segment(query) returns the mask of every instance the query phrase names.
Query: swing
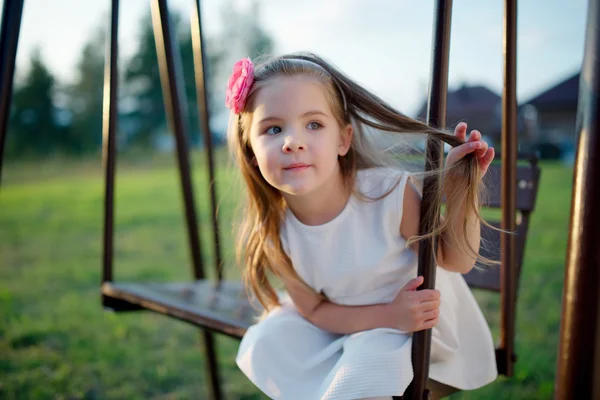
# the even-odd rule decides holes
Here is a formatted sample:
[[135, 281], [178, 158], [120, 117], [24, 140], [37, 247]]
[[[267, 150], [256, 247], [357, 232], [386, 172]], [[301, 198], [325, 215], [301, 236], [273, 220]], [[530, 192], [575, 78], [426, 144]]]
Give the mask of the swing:
[[[199, 2], [195, 2], [196, 6], [193, 25], [195, 78], [198, 91], [199, 114], [202, 118], [207, 155], [212, 213], [216, 255], [217, 279], [212, 281], [205, 278], [197, 226], [187, 149], [183, 94], [179, 60], [165, 0], [153, 0], [152, 7], [155, 34], [164, 96], [171, 126], [174, 132], [195, 281], [166, 283], [115, 282], [112, 278], [113, 203], [114, 198], [116, 105], [117, 93], [117, 56], [118, 0], [112, 1], [110, 54], [108, 58], [105, 79], [109, 101], [105, 103], [103, 129], [104, 133], [105, 197], [103, 281], [101, 288], [103, 306], [114, 311], [150, 310], [182, 320], [202, 328], [207, 352], [212, 396], [216, 399], [222, 398], [216, 364], [216, 355], [211, 333], [219, 333], [240, 339], [259, 312], [250, 304], [242, 282], [223, 280], [216, 202], [213, 154], [209, 131], [203, 63], [204, 59]], [[516, 358], [513, 352], [516, 292], [516, 284], [520, 275], [530, 216], [534, 209], [540, 173], [535, 157], [529, 157], [524, 164], [517, 165], [515, 157], [510, 167], [503, 170], [497, 165], [492, 165], [488, 173], [488, 186], [491, 190], [488, 207], [501, 208], [502, 173], [514, 173], [515, 177], [512, 191], [515, 195], [514, 209], [519, 212], [517, 219], [513, 213], [517, 234], [513, 246], [514, 258], [503, 260], [501, 268], [493, 268], [483, 273], [474, 270], [464, 276], [470, 287], [502, 293], [502, 311], [501, 344], [497, 351], [497, 362], [499, 373], [512, 376], [512, 365]], [[435, 105], [445, 108], [447, 77], [450, 8], [442, 0], [437, 8], [436, 37], [435, 47], [429, 122], [443, 127], [443, 113], [435, 114]], [[501, 243], [501, 235], [496, 231], [482, 226], [482, 238], [492, 243]], [[482, 248], [482, 256], [501, 261], [500, 247]], [[419, 374], [418, 357], [413, 356], [415, 367], [415, 385], [420, 380], [426, 382], [427, 361], [423, 356], [426, 374]], [[428, 160], [436, 158], [436, 144], [428, 144]], [[412, 389], [428, 395], [427, 388]], [[415, 348], [427, 348], [420, 345], [415, 335]], [[426, 284], [433, 282], [432, 275], [426, 276]], [[492, 225], [500, 228], [501, 222], [491, 221]], [[435, 382], [430, 382], [433, 391], [437, 393]], [[514, 76], [512, 86], [514, 97]]]
[[[175, 131], [196, 283], [170, 284], [116, 284], [112, 278], [112, 250], [116, 112], [118, 0], [112, 0], [110, 48], [105, 75], [106, 95], [104, 119], [104, 164], [106, 176], [103, 275], [102, 293], [104, 306], [120, 311], [147, 309], [166, 314], [202, 327], [207, 350], [213, 399], [221, 399], [212, 337], [209, 331], [240, 337], [251, 322], [251, 309], [245, 299], [240, 283], [223, 281], [220, 273], [216, 282], [205, 281], [199, 251], [194, 245], [197, 238], [188, 163], [182, 124], [179, 75], [175, 71], [177, 67], [165, 0], [154, 0], [155, 34], [163, 41], [159, 54], [164, 90], [169, 93], [168, 113]], [[597, 123], [600, 74], [600, 38], [597, 34], [597, 22], [600, 16], [600, 1], [591, 0], [588, 7], [585, 56], [580, 87], [579, 119], [577, 123], [579, 138], [573, 192], [574, 201], [571, 217], [563, 302], [555, 395], [557, 399], [591, 398], [600, 393], [597, 376], [598, 330], [594, 312], [590, 321], [590, 310], [598, 310], [600, 295], [597, 289], [599, 251], [596, 245], [600, 225], [585, 222], [596, 221], [600, 191], [594, 183], [600, 169], [600, 129]], [[502, 194], [503, 217], [508, 214], [509, 226], [516, 224], [517, 236], [505, 242], [511, 257], [500, 257], [497, 250], [486, 254], [487, 258], [502, 259], [501, 274], [496, 271], [484, 276], [471, 273], [464, 276], [470, 286], [501, 292], [503, 317], [501, 345], [498, 351], [498, 365], [500, 372], [512, 376], [514, 326], [515, 284], [519, 279], [529, 218], [534, 208], [540, 173], [533, 157], [524, 165], [516, 165], [515, 126], [515, 97], [516, 1], [506, 0], [506, 67], [505, 96], [510, 100], [503, 103], [503, 169], [493, 165], [489, 172], [492, 195], [488, 206], [499, 208]], [[23, 0], [5, 0], [0, 35], [0, 178], [6, 126], [23, 4]], [[445, 1], [440, 0], [437, 5], [434, 41], [434, 56], [430, 97], [431, 124], [443, 120], [448, 56], [449, 10]], [[413, 360], [416, 375], [404, 398], [426, 399], [438, 389], [435, 385], [426, 389], [428, 361], [427, 331], [416, 333]], [[205, 101], [202, 62], [199, 4], [196, 0], [197, 29], [194, 33], [199, 51], [195, 61], [197, 84], [201, 100]], [[437, 144], [428, 143], [427, 159], [435, 160], [442, 151]], [[206, 137], [209, 172], [213, 178], [210, 137]], [[483, 228], [482, 236], [497, 242], [498, 234]], [[207, 112], [205, 104], [200, 103], [200, 114], [207, 129]], [[425, 281], [426, 287], [433, 280], [430, 274]], [[214, 208], [214, 187], [210, 186], [211, 194]], [[519, 210], [519, 219], [515, 218], [514, 210]], [[426, 263], [420, 261], [420, 273]], [[217, 230], [216, 217], [212, 222]]]
[[[199, 3], [196, 2], [194, 26], [196, 85], [198, 89], [199, 114], [202, 118], [207, 154], [210, 193], [215, 241], [217, 280], [206, 280], [200, 251], [189, 165], [183, 109], [182, 87], [179, 60], [168, 15], [166, 0], [154, 0], [152, 9], [163, 90], [170, 121], [175, 137], [194, 275], [195, 280], [190, 282], [164, 283], [117, 282], [112, 279], [113, 200], [114, 196], [117, 51], [118, 2], [113, 0], [110, 56], [107, 61], [105, 80], [110, 101], [105, 103], [104, 131], [106, 186], [104, 243], [104, 271], [101, 289], [104, 306], [115, 311], [149, 310], [167, 315], [203, 328], [213, 398], [222, 399], [211, 333], [219, 333], [240, 339], [259, 313], [248, 301], [242, 282], [223, 280], [215, 194], [214, 165], [209, 132], [203, 64], [204, 57]], [[530, 216], [534, 209], [540, 173], [535, 157], [526, 158], [524, 163], [517, 165], [516, 158], [503, 171], [499, 165], [492, 165], [488, 173], [488, 186], [491, 191], [487, 208], [501, 208], [502, 173], [516, 174], [512, 191], [515, 196], [514, 208], [519, 214], [512, 214], [517, 234], [513, 244], [514, 258], [504, 259], [501, 268], [492, 268], [484, 273], [474, 270], [464, 276], [470, 287], [502, 293], [502, 309], [501, 345], [497, 350], [497, 364], [499, 373], [510, 376], [516, 359], [513, 350], [515, 317], [516, 285], [520, 275]], [[450, 8], [442, 0], [435, 11], [437, 15], [429, 122], [442, 127], [444, 116], [435, 108], [445, 108], [449, 34]], [[415, 337], [415, 384], [420, 380], [426, 382], [427, 361], [419, 364], [419, 346], [427, 352], [428, 345], [419, 344], [418, 333]], [[500, 233], [483, 226], [481, 238], [495, 244], [502, 242]], [[454, 390], [431, 381], [427, 384], [436, 396], [448, 394]], [[501, 247], [482, 248], [482, 256], [500, 261]], [[436, 144], [428, 144], [427, 160], [436, 159]], [[503, 143], [503, 153], [510, 157], [508, 146]], [[433, 282], [433, 274], [426, 275], [426, 284]], [[427, 396], [428, 388], [411, 389], [419, 391]], [[492, 226], [501, 227], [500, 221], [491, 221]], [[425, 365], [425, 374], [419, 372], [419, 365]], [[514, 96], [514, 75], [511, 88]]]

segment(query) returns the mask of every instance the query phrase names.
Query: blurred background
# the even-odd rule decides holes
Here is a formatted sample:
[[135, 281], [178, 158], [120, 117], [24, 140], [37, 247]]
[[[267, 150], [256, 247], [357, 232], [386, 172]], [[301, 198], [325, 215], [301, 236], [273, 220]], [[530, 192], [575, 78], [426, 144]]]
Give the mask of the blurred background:
[[[103, 71], [110, 2], [95, 0], [26, 0], [21, 25], [11, 112], [5, 147], [0, 192], [0, 398], [16, 399], [45, 398], [206, 398], [203, 354], [195, 328], [162, 316], [143, 313], [116, 315], [102, 310], [99, 295], [103, 206], [103, 181], [101, 164]], [[453, 396], [470, 399], [548, 399], [553, 394], [576, 132], [575, 127], [580, 66], [583, 59], [586, 1], [531, 0], [519, 2], [517, 70], [519, 149], [539, 154], [543, 176], [528, 238], [518, 300], [516, 377], [500, 379], [489, 387]], [[201, 2], [209, 87], [211, 135], [217, 147], [217, 185], [229, 276], [237, 276], [231, 229], [241, 191], [223, 145], [229, 116], [224, 104], [224, 89], [233, 63], [242, 57], [298, 51], [314, 51], [409, 116], [424, 118], [431, 57], [433, 2], [385, 0], [274, 1], [208, 0]], [[173, 140], [165, 115], [148, 0], [121, 1], [119, 35], [120, 67], [115, 252], [116, 280], [189, 280], [191, 275]], [[499, 149], [502, 66], [503, 1], [460, 0], [453, 3], [447, 126], [466, 121]], [[200, 127], [197, 115], [190, 22], [193, 0], [170, 0], [169, 4], [177, 32], [184, 70], [195, 188], [205, 254], [211, 259], [209, 206]], [[263, 398], [234, 365], [237, 340], [218, 338], [226, 398]], [[482, 293], [475, 293], [491, 326], [498, 327], [498, 298]]]

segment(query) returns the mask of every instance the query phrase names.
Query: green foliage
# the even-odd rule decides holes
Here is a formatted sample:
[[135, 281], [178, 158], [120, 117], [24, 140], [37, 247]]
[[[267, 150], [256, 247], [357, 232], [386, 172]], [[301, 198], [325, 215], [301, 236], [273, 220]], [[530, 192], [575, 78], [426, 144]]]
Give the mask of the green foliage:
[[[95, 159], [88, 162], [50, 161], [41, 166], [37, 163], [5, 165], [0, 203], [0, 399], [59, 398], [143, 399], [150, 398], [207, 398], [204, 357], [196, 328], [181, 322], [149, 312], [114, 314], [102, 310], [99, 295], [101, 256], [103, 186], [99, 162]], [[572, 179], [572, 169], [556, 164], [543, 163], [541, 184], [536, 210], [532, 218], [519, 290], [516, 333], [516, 350], [518, 357], [515, 376], [509, 379], [503, 378], [485, 388], [453, 396], [464, 399], [548, 399], [553, 397]], [[190, 266], [177, 172], [172, 159], [164, 156], [137, 163], [124, 160], [120, 163], [116, 189], [115, 278], [120, 281], [131, 280], [161, 281], [191, 279]], [[240, 198], [238, 176], [226, 166], [227, 154], [219, 154], [217, 173], [221, 223], [227, 264], [226, 276], [236, 280], [238, 273], [234, 261], [231, 228], [235, 220], [234, 209]], [[238, 370], [234, 362], [238, 341], [224, 337], [217, 339], [224, 390], [228, 399], [264, 399]], [[210, 266], [212, 257], [209, 207], [203, 158], [194, 155], [194, 182], [204, 250]], [[497, 295], [477, 292], [476, 296], [497, 337], [499, 319]]]
[[53, 99], [55, 86], [55, 79], [43, 61], [40, 51], [36, 49], [30, 56], [30, 68], [23, 82], [16, 86], [13, 94], [11, 115], [8, 128], [11, 134], [7, 136], [6, 154], [9, 158], [18, 155], [32, 155], [37, 156], [53, 152], [60, 147], [69, 145], [67, 129], [59, 125], [56, 118], [56, 110]]
[[220, 36], [224, 43], [223, 52], [235, 45], [243, 52], [245, 52], [249, 57], [253, 58], [259, 55], [268, 54], [272, 52], [274, 44], [272, 39], [264, 30], [259, 22], [259, 17], [261, 10], [258, 2], [253, 2], [247, 12], [243, 12], [237, 11], [231, 0], [227, 0], [221, 8], [222, 14], [221, 18], [223, 26], [223, 31]]
[[[164, 107], [154, 34], [151, 17], [148, 13], [141, 22], [138, 50], [127, 65], [125, 75], [125, 85], [129, 88], [128, 92], [135, 100], [136, 108], [126, 118], [136, 120], [136, 130], [130, 133], [130, 139], [133, 144], [150, 145], [157, 134], [167, 131], [167, 122]], [[216, 37], [203, 36], [205, 57], [206, 64], [204, 68], [209, 110], [224, 107], [215, 103], [223, 89], [215, 84], [217, 72], [224, 69], [229, 71], [231, 66], [227, 65], [227, 51], [232, 47], [237, 46], [252, 57], [262, 52], [271, 52], [273, 45], [272, 40], [261, 27], [258, 21], [259, 10], [256, 5], [250, 14], [237, 13], [229, 2], [221, 6], [224, 13], [222, 19], [224, 28]], [[194, 51], [189, 25], [182, 22], [180, 14], [172, 13], [171, 20], [178, 42], [178, 51], [182, 66], [184, 91], [182, 101], [187, 100], [187, 107], [183, 113], [186, 118], [187, 129], [191, 143], [196, 144], [200, 142], [199, 128], [194, 67]]]
[[[153, 140], [157, 134], [165, 133], [167, 129], [167, 120], [161, 83], [161, 79], [151, 14], [147, 14], [141, 21], [139, 35], [138, 49], [126, 66], [124, 77], [127, 96], [131, 96], [135, 104], [132, 110], [121, 117], [125, 120], [133, 122], [134, 128], [127, 132], [127, 142], [135, 145], [150, 146]], [[195, 144], [199, 136], [191, 132], [197, 132], [198, 124], [196, 105], [196, 88], [194, 78], [192, 38], [189, 33], [189, 27], [182, 22], [182, 17], [176, 13], [171, 13], [172, 29], [176, 36], [179, 62], [183, 76], [180, 76], [185, 89], [180, 101], [188, 106], [182, 111], [190, 141]]]
[[[140, 26], [138, 47], [136, 52], [126, 66], [124, 78], [127, 91], [135, 100], [135, 108], [128, 117], [135, 120], [137, 128], [131, 134], [133, 142], [149, 145], [153, 134], [160, 127], [164, 128], [167, 124], [160, 79], [160, 75], [151, 17], [148, 13], [141, 22]], [[180, 29], [179, 24], [180, 18], [173, 18], [176, 32]]]
[[76, 82], [67, 89], [70, 109], [73, 114], [72, 124], [74, 151], [78, 153], [90, 152], [99, 148], [102, 138], [102, 128], [104, 77], [104, 71], [106, 32], [102, 29], [96, 29], [84, 47], [77, 65]]
[[[37, 51], [32, 54], [30, 70], [23, 82], [15, 88], [5, 154], [10, 158], [27, 156], [38, 157], [55, 153], [82, 154], [99, 150], [102, 138], [102, 129], [105, 47], [106, 38], [105, 29], [95, 29], [82, 50], [74, 75], [74, 82], [65, 83], [65, 88], [60, 88]], [[125, 60], [119, 88], [119, 117], [117, 133], [120, 146], [150, 147], [158, 136], [169, 132], [165, 111], [154, 34], [151, 17], [149, 13], [140, 20], [137, 49], [130, 60]], [[223, 5], [225, 29], [216, 37], [204, 37], [205, 67], [209, 105], [209, 111], [223, 109], [223, 105], [216, 102], [223, 92], [223, 87], [215, 83], [217, 72], [232, 66], [226, 65], [228, 50], [235, 45], [242, 48], [245, 54], [253, 56], [262, 51], [271, 51], [272, 41], [258, 23], [258, 7], [248, 14], [232, 11], [231, 2]], [[186, 106], [183, 113], [190, 143], [197, 146], [201, 141], [196, 96], [196, 85], [194, 77], [194, 52], [189, 24], [183, 22], [182, 16], [174, 12], [171, 16], [172, 29], [175, 33], [180, 61], [184, 92], [181, 100]], [[58, 115], [66, 117], [58, 122]]]

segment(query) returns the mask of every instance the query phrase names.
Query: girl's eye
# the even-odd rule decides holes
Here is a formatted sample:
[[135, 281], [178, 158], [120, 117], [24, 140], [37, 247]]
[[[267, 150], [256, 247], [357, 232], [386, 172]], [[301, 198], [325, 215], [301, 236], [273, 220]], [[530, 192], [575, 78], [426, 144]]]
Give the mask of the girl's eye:
[[318, 122], [313, 121], [308, 124], [308, 128], [312, 130], [316, 130], [323, 126]]
[[271, 126], [273, 127], [270, 127], [264, 132], [269, 135], [274, 135], [279, 133], [282, 131], [280, 127], [276, 126]]

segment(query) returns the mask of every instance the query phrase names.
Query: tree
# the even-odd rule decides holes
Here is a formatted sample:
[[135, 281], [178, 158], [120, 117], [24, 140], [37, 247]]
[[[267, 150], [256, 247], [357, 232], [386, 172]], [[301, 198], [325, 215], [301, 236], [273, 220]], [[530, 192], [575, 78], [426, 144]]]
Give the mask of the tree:
[[260, 21], [260, 15], [261, 11], [259, 3], [255, 1], [249, 6], [249, 10], [245, 12], [236, 9], [231, 0], [229, 0], [221, 7], [221, 18], [223, 29], [217, 38], [217, 43], [222, 43], [220, 51], [225, 52], [229, 49], [246, 55], [252, 58], [264, 54], [270, 54], [273, 49], [273, 40], [264, 30]]
[[260, 55], [272, 53], [274, 45], [272, 38], [264, 30], [260, 21], [260, 6], [258, 2], [251, 3], [248, 10], [237, 9], [232, 0], [227, 0], [222, 4], [220, 17], [222, 29], [216, 36], [207, 38], [208, 58], [208, 83], [209, 98], [212, 110], [216, 111], [224, 107], [224, 95], [226, 82], [232, 70], [233, 64], [241, 57], [249, 57], [253, 59]]
[[53, 99], [55, 86], [55, 80], [51, 73], [44, 63], [39, 49], [34, 49], [30, 58], [30, 68], [22, 83], [15, 88], [13, 97], [6, 152], [7, 156], [40, 155], [48, 154], [58, 149], [68, 141], [67, 128], [58, 124], [57, 119], [57, 110], [54, 105]]
[[[164, 106], [154, 34], [151, 16], [147, 14], [142, 20], [137, 51], [127, 64], [124, 77], [127, 88], [127, 96], [131, 96], [134, 101], [134, 106], [128, 117], [137, 121], [135, 125], [137, 129], [132, 133], [131, 142], [149, 146], [157, 130], [166, 126], [166, 116]], [[179, 16], [171, 15], [175, 31], [179, 30]]]
[[[135, 108], [129, 113], [128, 118], [137, 120], [136, 131], [132, 134], [133, 142], [147, 145], [151, 143], [157, 132], [166, 130], [166, 122], [153, 29], [150, 14], [142, 20], [138, 50], [128, 63], [125, 75], [128, 96], [134, 98]], [[242, 53], [253, 57], [259, 54], [271, 52], [273, 45], [273, 41], [262, 28], [258, 20], [259, 8], [256, 2], [249, 13], [235, 12], [232, 3], [228, 2], [223, 5], [222, 21], [223, 31], [215, 37], [205, 37], [205, 51], [207, 64], [205, 70], [210, 110], [218, 110], [224, 107], [221, 101], [217, 103], [216, 99], [221, 99], [225, 86], [217, 83], [219, 71], [230, 70], [228, 51], [233, 48], [238, 47]], [[202, 142], [198, 120], [193, 64], [193, 49], [189, 24], [183, 24], [180, 14], [172, 14], [173, 27], [179, 41], [179, 49], [183, 68], [186, 96], [188, 103], [188, 119], [190, 139], [193, 144]]]
[[69, 98], [69, 105], [73, 116], [70, 137], [71, 151], [81, 153], [96, 150], [100, 147], [102, 139], [102, 127], [104, 72], [105, 46], [106, 38], [104, 29], [97, 29], [84, 47], [77, 65], [77, 77], [75, 83], [66, 90]]

